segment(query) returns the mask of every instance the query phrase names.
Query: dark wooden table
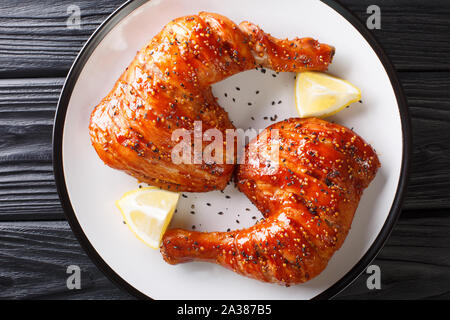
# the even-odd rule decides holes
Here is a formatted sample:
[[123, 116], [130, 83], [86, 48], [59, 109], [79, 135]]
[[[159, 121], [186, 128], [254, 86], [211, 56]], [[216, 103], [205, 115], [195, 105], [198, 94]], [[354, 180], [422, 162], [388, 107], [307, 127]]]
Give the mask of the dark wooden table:
[[[94, 265], [80, 247], [66, 222], [56, 191], [52, 170], [52, 152], [51, 139], [53, 119], [58, 97], [65, 77], [74, 59], [84, 43], [97, 27], [124, 0], [0, 0], [0, 298], [115, 299], [127, 299], [134, 298], [110, 282]], [[381, 8], [381, 30], [372, 30], [394, 63], [406, 93], [412, 118], [414, 146], [410, 182], [401, 217], [386, 245], [373, 263], [381, 267], [381, 290], [369, 290], [366, 285], [368, 275], [364, 273], [349, 287], [336, 297], [340, 299], [450, 299], [450, 0], [341, 0], [364, 22], [368, 19], [367, 6], [375, 4]], [[67, 275], [66, 270], [69, 265], [77, 265], [81, 268], [82, 290], [68, 290], [66, 285]], [[81, 29], [67, 29], [68, 7], [74, 4], [81, 9]]]

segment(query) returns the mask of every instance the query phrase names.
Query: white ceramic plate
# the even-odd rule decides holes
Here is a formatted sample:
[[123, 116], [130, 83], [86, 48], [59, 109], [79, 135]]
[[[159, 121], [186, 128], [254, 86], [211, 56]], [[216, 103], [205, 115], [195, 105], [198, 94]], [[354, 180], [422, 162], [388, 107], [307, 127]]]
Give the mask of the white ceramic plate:
[[[137, 295], [160, 299], [293, 299], [328, 298], [349, 284], [367, 265], [374, 257], [391, 231], [398, 212], [407, 168], [408, 140], [407, 117], [401, 91], [391, 66], [367, 30], [343, 8], [331, 1], [305, 0], [301, 1], [239, 0], [153, 0], [129, 2], [110, 17], [93, 36], [80, 54], [71, 71], [62, 94], [56, 117], [54, 136], [54, 158], [55, 174], [61, 199], [71, 226], [85, 249], [102, 270], [118, 283]], [[308, 283], [288, 288], [248, 279], [213, 264], [195, 263], [173, 266], [166, 264], [158, 251], [151, 249], [136, 239], [124, 224], [114, 202], [124, 193], [137, 187], [138, 183], [132, 178], [104, 165], [91, 146], [88, 131], [89, 116], [94, 107], [107, 93], [138, 51], [172, 19], [201, 11], [209, 11], [223, 14], [238, 23], [247, 19], [262, 26], [264, 30], [278, 37], [310, 36], [335, 46], [337, 51], [330, 72], [359, 86], [363, 93], [363, 103], [354, 105], [330, 119], [355, 130], [377, 150], [382, 166], [376, 178], [365, 192], [358, 209], [350, 232], [342, 248], [336, 253], [323, 273]], [[242, 128], [263, 128], [274, 122], [269, 119], [276, 114], [278, 121], [297, 115], [294, 102], [294, 74], [287, 73], [274, 76], [271, 70], [265, 73], [253, 70], [232, 77], [213, 86], [214, 92], [236, 126]], [[252, 225], [261, 215], [245, 196], [230, 186], [222, 193], [185, 194], [182, 198], [172, 225], [210, 231], [240, 228]]]

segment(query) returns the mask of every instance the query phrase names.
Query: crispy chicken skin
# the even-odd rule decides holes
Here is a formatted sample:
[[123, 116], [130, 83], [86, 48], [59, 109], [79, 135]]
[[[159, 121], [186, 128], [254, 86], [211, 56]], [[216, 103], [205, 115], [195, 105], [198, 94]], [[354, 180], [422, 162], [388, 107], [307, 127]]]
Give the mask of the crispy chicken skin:
[[[277, 129], [279, 134], [275, 141], [272, 135], [267, 135], [260, 139], [255, 139], [247, 146], [245, 163], [239, 166], [236, 177], [237, 186], [256, 206], [263, 214], [265, 219], [249, 228], [230, 232], [201, 233], [177, 229], [168, 230], [164, 235], [161, 251], [165, 260], [172, 265], [196, 260], [216, 263], [245, 276], [267, 282], [282, 284], [287, 286], [305, 282], [313, 278], [323, 271], [334, 252], [340, 248], [348, 233], [356, 210], [363, 191], [374, 178], [380, 165], [378, 158], [374, 150], [360, 137], [352, 131], [342, 126], [313, 118], [309, 119], [290, 119], [273, 125], [265, 130]], [[275, 142], [279, 145], [279, 165], [268, 171], [268, 159], [266, 153], [256, 156], [257, 161], [248, 161], [255, 144], [270, 145]]]
[[[173, 162], [171, 156], [174, 148], [181, 140], [172, 140], [173, 130], [180, 129], [194, 130], [194, 121], [201, 121], [203, 132], [211, 128], [217, 128], [224, 134], [226, 129], [234, 128], [227, 114], [217, 103], [209, 86], [234, 74], [260, 66], [280, 71], [326, 70], [334, 55], [334, 48], [309, 38], [289, 40], [278, 40], [263, 32], [258, 26], [245, 22], [238, 26], [225, 17], [211, 13], [202, 12], [196, 15], [179, 18], [172, 21], [142, 49], [116, 83], [111, 91], [92, 112], [89, 129], [92, 143], [100, 158], [111, 167], [126, 172], [141, 181], [167, 190], [201, 192], [224, 188], [232, 175], [234, 165], [213, 163], [183, 164]], [[203, 150], [209, 143], [203, 142]]]

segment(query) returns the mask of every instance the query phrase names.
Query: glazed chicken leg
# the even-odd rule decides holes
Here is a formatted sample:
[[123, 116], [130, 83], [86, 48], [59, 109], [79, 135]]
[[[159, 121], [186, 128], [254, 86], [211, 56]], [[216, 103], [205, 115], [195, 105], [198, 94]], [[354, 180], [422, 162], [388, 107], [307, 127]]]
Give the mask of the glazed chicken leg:
[[[139, 180], [168, 190], [200, 192], [224, 188], [231, 177], [235, 165], [224, 160], [220, 163], [207, 163], [202, 159], [198, 162], [194, 161], [194, 147], [189, 155], [192, 163], [180, 163], [172, 161], [172, 152], [181, 139], [172, 139], [172, 135], [176, 129], [194, 130], [194, 121], [201, 121], [201, 133], [215, 127], [222, 132], [234, 128], [226, 113], [218, 104], [211, 90], [210, 85], [237, 73], [261, 66], [280, 71], [326, 70], [332, 60], [334, 48], [311, 39], [278, 40], [263, 32], [258, 26], [245, 22], [238, 26], [225, 17], [216, 14], [201, 12], [200, 14], [176, 19], [171, 22], [143, 48], [119, 79], [110, 93], [100, 103], [91, 114], [90, 129], [91, 141], [100, 158], [111, 167], [126, 172]], [[210, 142], [202, 142], [200, 153]]]
[[[347, 128], [320, 119], [290, 119], [271, 126], [264, 131], [278, 130], [278, 138], [262, 133], [263, 138], [255, 139], [247, 146], [245, 164], [240, 165], [237, 174], [237, 186], [256, 206], [263, 214], [266, 219], [247, 229], [230, 232], [201, 233], [177, 229], [168, 230], [164, 235], [161, 250], [164, 258], [168, 263], [175, 264], [197, 260], [217, 263], [240, 274], [263, 281], [287, 285], [302, 283], [318, 275], [327, 265], [334, 252], [340, 248], [348, 233], [362, 193], [375, 176], [380, 164], [376, 153], [363, 139]], [[255, 161], [252, 151], [268, 145], [279, 146], [279, 163], [275, 168], [267, 152], [259, 153]]]

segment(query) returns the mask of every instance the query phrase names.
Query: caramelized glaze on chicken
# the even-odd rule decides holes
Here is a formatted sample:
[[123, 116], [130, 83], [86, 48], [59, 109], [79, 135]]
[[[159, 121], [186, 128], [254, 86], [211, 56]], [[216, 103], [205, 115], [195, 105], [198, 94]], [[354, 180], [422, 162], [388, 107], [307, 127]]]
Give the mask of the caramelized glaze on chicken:
[[[247, 146], [245, 164], [240, 165], [237, 174], [237, 186], [256, 206], [266, 218], [252, 227], [237, 231], [204, 233], [176, 229], [168, 230], [164, 236], [161, 251], [165, 260], [172, 265], [196, 260], [216, 263], [245, 276], [263, 281], [287, 285], [302, 283], [311, 279], [323, 271], [335, 251], [339, 249], [347, 236], [356, 210], [363, 191], [374, 178], [380, 165], [378, 158], [374, 150], [360, 137], [352, 131], [342, 126], [317, 119], [291, 119], [272, 125], [266, 131], [278, 129], [278, 139], [269, 134], [254, 140]], [[257, 160], [248, 161], [250, 156], [255, 156], [248, 150], [257, 150], [255, 145], [279, 145], [279, 163], [276, 167], [271, 163], [272, 170], [267, 170], [270, 159], [265, 152], [258, 153]]]
[[[289, 40], [278, 40], [263, 32], [258, 26], [245, 22], [238, 26], [224, 16], [203, 12], [198, 15], [184, 17], [173, 20], [141, 50], [107, 95], [94, 110], [91, 116], [90, 129], [91, 141], [100, 158], [111, 167], [126, 172], [139, 180], [168, 190], [200, 192], [224, 188], [231, 177], [234, 164], [207, 163], [200, 161], [197, 165], [172, 162], [172, 151], [180, 140], [172, 140], [172, 133], [177, 129], [193, 130], [195, 121], [201, 121], [203, 132], [213, 127], [223, 131], [234, 128], [227, 114], [218, 104], [211, 90], [211, 85], [237, 73], [260, 66], [280, 71], [326, 70], [334, 55], [334, 48], [309, 38]], [[204, 142], [202, 150], [209, 143]]]

